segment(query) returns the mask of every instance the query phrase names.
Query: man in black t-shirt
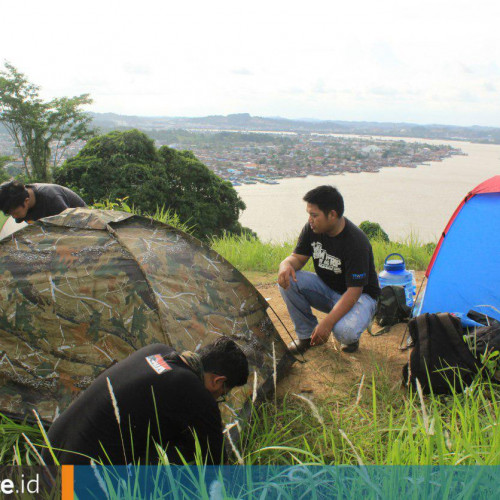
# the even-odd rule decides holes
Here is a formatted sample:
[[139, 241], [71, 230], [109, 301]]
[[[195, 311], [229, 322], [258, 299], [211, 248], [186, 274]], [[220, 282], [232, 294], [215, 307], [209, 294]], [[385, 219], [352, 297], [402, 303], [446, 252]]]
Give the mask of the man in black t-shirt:
[[0, 210], [14, 218], [17, 223], [24, 222], [32, 222], [48, 216], [57, 215], [67, 208], [86, 207], [85, 203], [78, 195], [68, 188], [55, 184], [49, 184], [37, 183], [25, 185], [16, 180], [14, 180], [0, 184]]
[[[301, 353], [306, 351], [309, 347], [326, 342], [331, 332], [341, 342], [343, 352], [354, 352], [359, 348], [359, 336], [369, 325], [375, 311], [376, 300], [380, 292], [371, 245], [365, 234], [344, 216], [344, 203], [341, 194], [333, 186], [320, 186], [306, 193], [303, 199], [306, 201], [309, 220], [302, 230], [293, 253], [281, 262], [278, 277], [281, 295], [284, 299], [299, 338], [288, 345], [292, 352]], [[311, 256], [316, 273], [300, 271]], [[312, 312], [312, 307], [326, 313], [326, 317], [319, 322]]]
[[[191, 463], [195, 458], [197, 438], [202, 458], [210, 464], [221, 464], [223, 449], [222, 423], [217, 401], [234, 387], [244, 385], [248, 377], [248, 363], [245, 355], [232, 339], [222, 336], [213, 343], [201, 349], [198, 354], [186, 351], [178, 355], [171, 347], [161, 344], [155, 344], [141, 349], [103, 372], [54, 422], [48, 431], [48, 438], [60, 464], [89, 465], [91, 458], [112, 465], [157, 463], [159, 454], [156, 447], [163, 449], [171, 463], [181, 464], [183, 459]], [[49, 450], [45, 449], [43, 455], [45, 462], [52, 463], [53, 459]]]

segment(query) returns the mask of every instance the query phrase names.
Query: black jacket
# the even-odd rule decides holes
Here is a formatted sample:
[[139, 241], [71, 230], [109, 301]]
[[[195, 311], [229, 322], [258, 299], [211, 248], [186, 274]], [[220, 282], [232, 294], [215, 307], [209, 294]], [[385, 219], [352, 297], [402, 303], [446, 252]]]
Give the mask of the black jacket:
[[[179, 452], [188, 463], [195, 458], [195, 431], [203, 454], [209, 463], [221, 463], [223, 438], [221, 416], [217, 403], [198, 376], [186, 365], [172, 348], [161, 344], [155, 344], [141, 349], [105, 371], [72, 403], [50, 427], [48, 434], [52, 447], [60, 449], [56, 454], [61, 464], [89, 464], [89, 457], [116, 465], [132, 463], [137, 464], [156, 463], [158, 458], [155, 443], [165, 449], [171, 463], [181, 463]], [[50, 464], [51, 456], [46, 449], [43, 456]]]

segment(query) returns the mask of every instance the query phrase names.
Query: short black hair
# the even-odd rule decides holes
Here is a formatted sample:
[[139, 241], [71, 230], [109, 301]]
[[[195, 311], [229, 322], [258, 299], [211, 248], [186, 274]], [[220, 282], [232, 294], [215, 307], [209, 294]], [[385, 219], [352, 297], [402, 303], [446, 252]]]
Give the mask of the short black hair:
[[327, 185], [319, 186], [307, 192], [303, 199], [305, 202], [317, 205], [321, 211], [328, 215], [330, 211], [334, 210], [337, 214], [338, 217], [342, 217], [344, 212], [344, 201], [342, 196], [338, 190], [335, 187]]
[[29, 193], [23, 183], [17, 180], [11, 180], [0, 184], [0, 210], [7, 215], [11, 211], [22, 205], [29, 196]]
[[248, 361], [244, 353], [233, 340], [226, 336], [222, 336], [214, 342], [202, 348], [199, 352], [203, 366], [205, 372], [213, 373], [227, 378], [226, 384], [228, 389], [246, 384], [249, 373]]

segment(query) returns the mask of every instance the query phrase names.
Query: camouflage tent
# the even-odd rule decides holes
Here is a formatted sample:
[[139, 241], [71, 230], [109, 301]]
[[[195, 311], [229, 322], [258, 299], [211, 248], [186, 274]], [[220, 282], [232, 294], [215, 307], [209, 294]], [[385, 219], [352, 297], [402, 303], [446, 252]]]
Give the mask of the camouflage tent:
[[245, 277], [220, 256], [194, 238], [163, 223], [122, 212], [78, 208], [65, 210], [61, 215], [45, 218], [0, 241], [0, 412], [15, 417], [29, 416], [35, 408], [45, 421], [50, 422], [102, 371], [140, 347], [158, 342], [173, 346], [177, 351], [194, 350], [223, 334], [231, 336], [247, 354], [251, 367], [250, 383], [236, 392], [226, 410], [227, 414], [238, 414], [252, 393], [256, 378], [260, 396], [272, 388], [275, 365], [278, 376], [294, 361], [266, 313], [267, 303]]

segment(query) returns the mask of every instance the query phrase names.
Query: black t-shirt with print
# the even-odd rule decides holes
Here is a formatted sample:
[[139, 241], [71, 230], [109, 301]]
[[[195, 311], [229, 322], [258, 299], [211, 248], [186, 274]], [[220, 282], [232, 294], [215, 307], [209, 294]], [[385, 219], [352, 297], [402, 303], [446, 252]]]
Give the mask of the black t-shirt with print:
[[312, 257], [317, 275], [332, 289], [340, 294], [344, 293], [348, 287], [356, 287], [363, 286], [363, 292], [375, 299], [379, 296], [380, 292], [377, 275], [375, 270], [373, 253], [371, 245], [366, 235], [354, 224], [345, 217], [345, 226], [341, 233], [333, 237], [323, 234], [315, 234], [308, 223], [304, 227], [299, 237], [294, 253]]
[[[221, 462], [223, 442], [221, 415], [216, 401], [201, 380], [171, 347], [161, 344], [154, 344], [143, 348], [101, 373], [88, 388], [77, 397], [72, 403], [53, 423], [47, 434], [52, 446], [59, 451], [55, 452], [60, 464], [89, 465], [89, 457], [116, 465], [129, 463], [140, 464], [156, 463], [158, 455], [154, 443], [164, 448], [171, 463], [182, 464], [179, 451], [187, 462], [194, 460], [196, 451], [194, 431], [197, 435], [201, 452], [209, 464]], [[44, 449], [43, 457], [49, 463], [53, 462], [50, 453]], [[116, 402], [116, 410], [113, 404], [111, 390]], [[118, 425], [117, 410], [120, 417], [120, 425]]]

